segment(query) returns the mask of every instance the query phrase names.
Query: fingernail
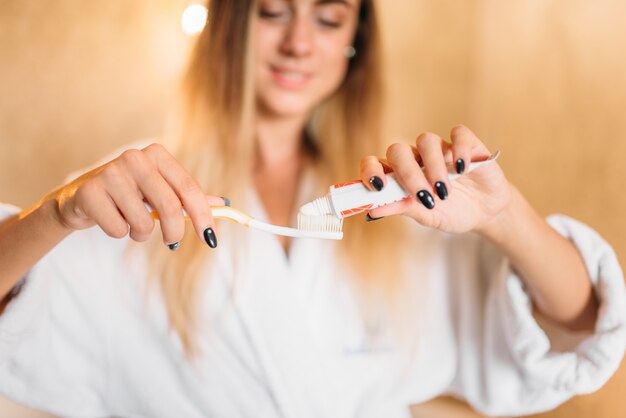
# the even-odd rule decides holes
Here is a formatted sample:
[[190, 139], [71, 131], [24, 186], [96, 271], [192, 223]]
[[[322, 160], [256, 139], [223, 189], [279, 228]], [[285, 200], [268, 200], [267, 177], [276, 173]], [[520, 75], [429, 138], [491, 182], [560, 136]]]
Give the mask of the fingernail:
[[230, 199], [226, 197], [222, 197], [222, 198], [224, 201], [224, 206], [231, 207], [231, 203]]
[[376, 191], [380, 191], [383, 189], [384, 185], [384, 184], [381, 178], [377, 176], [373, 176], [369, 179], [369, 183], [373, 186]]
[[217, 244], [217, 239], [215, 233], [213, 229], [209, 227], [204, 230], [203, 235], [205, 240], [209, 247], [214, 248], [216, 248]]
[[428, 191], [424, 190], [420, 190], [417, 194], [418, 199], [419, 199], [424, 206], [428, 209], [433, 209], [435, 205], [435, 204], [434, 200], [432, 196]]
[[464, 172], [465, 168], [465, 163], [463, 159], [460, 158], [456, 160], [456, 170], [458, 174], [460, 174]]
[[440, 181], [435, 182], [435, 187], [437, 194], [441, 200], [445, 200], [448, 196], [448, 192], [447, 187], [445, 183]]
[[365, 216], [366, 223], [367, 222], [373, 222], [385, 218], [383, 217], [379, 217], [375, 218], [371, 217], [369, 213]]
[[180, 244], [180, 242], [176, 242], [174, 243], [166, 245], [168, 246], [168, 247], [171, 251], [175, 251], [179, 248]]

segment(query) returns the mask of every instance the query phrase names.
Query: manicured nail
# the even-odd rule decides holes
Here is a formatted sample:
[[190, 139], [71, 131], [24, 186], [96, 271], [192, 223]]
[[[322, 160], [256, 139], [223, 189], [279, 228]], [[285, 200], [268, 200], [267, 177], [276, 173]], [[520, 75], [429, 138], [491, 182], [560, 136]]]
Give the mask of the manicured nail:
[[447, 187], [445, 183], [440, 181], [435, 182], [435, 187], [437, 194], [441, 200], [445, 200], [448, 196], [448, 192]]
[[204, 230], [203, 235], [205, 240], [209, 247], [214, 248], [216, 248], [217, 244], [217, 239], [215, 233], [213, 229], [209, 227]]
[[224, 201], [224, 206], [231, 207], [231, 203], [230, 199], [226, 197], [222, 197], [222, 198]]
[[369, 213], [365, 216], [366, 223], [367, 222], [373, 222], [385, 218], [383, 217], [379, 217], [375, 218], [371, 217]]
[[373, 187], [376, 191], [380, 191], [383, 189], [384, 185], [384, 184], [381, 178], [377, 176], [372, 176], [369, 180], [369, 182]]
[[176, 243], [168, 244], [168, 248], [172, 251], [176, 251], [180, 246], [180, 242], [174, 242]]
[[464, 172], [465, 168], [465, 163], [463, 159], [460, 158], [456, 160], [456, 171], [458, 174], [462, 174]]
[[420, 190], [417, 194], [418, 199], [419, 199], [424, 206], [428, 209], [433, 209], [435, 205], [435, 204], [434, 200], [432, 196], [428, 191], [424, 190]]

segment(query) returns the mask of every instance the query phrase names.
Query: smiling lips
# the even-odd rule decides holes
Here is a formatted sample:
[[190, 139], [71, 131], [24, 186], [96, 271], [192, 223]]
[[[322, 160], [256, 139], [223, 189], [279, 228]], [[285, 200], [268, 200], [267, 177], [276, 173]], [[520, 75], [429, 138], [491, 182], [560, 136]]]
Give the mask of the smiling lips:
[[305, 87], [312, 78], [312, 74], [298, 69], [282, 67], [277, 67], [271, 66], [270, 68], [273, 80], [280, 86], [289, 89], [301, 89]]

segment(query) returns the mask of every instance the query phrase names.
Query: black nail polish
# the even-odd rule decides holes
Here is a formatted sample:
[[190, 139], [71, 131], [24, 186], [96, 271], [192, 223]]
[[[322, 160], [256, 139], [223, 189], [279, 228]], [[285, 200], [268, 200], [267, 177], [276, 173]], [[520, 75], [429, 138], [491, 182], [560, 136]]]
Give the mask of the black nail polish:
[[456, 171], [458, 174], [462, 174], [464, 172], [465, 168], [465, 163], [463, 159], [460, 158], [456, 160]]
[[174, 243], [166, 245], [168, 246], [168, 247], [171, 251], [175, 251], [179, 248], [180, 244], [180, 242], [176, 242]]
[[217, 239], [215, 233], [213, 229], [209, 227], [205, 229], [203, 235], [205, 240], [209, 247], [214, 248], [216, 248], [217, 244]]
[[379, 217], [375, 218], [371, 217], [369, 213], [365, 216], [366, 223], [367, 222], [373, 222], [385, 218], [383, 217]]
[[380, 191], [383, 189], [384, 185], [384, 184], [381, 178], [377, 176], [373, 176], [369, 179], [369, 183], [373, 186], [376, 191]]
[[230, 199], [226, 197], [222, 197], [222, 198], [224, 201], [224, 206], [231, 207], [231, 203]]
[[435, 205], [435, 204], [434, 200], [432, 196], [428, 191], [424, 190], [419, 190], [421, 191], [417, 192], [417, 197], [421, 202], [427, 209], [433, 209]]
[[445, 183], [440, 181], [435, 182], [435, 187], [437, 194], [441, 200], [445, 200], [448, 196], [448, 192], [447, 187]]

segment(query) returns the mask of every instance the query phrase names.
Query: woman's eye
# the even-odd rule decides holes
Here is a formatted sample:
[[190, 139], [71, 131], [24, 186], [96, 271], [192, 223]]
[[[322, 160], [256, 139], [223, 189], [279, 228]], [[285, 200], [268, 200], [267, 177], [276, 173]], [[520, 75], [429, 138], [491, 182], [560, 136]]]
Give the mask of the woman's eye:
[[341, 26], [341, 22], [334, 20], [326, 19], [322, 18], [318, 18], [317, 20], [320, 25], [329, 28], [338, 28]]
[[281, 20], [285, 19], [289, 17], [289, 12], [285, 10], [260, 9], [259, 12], [259, 16], [262, 18], [270, 20]]
[[343, 23], [345, 19], [344, 14], [339, 11], [335, 8], [331, 6], [326, 6], [319, 9], [315, 15], [316, 20], [319, 25], [328, 28], [339, 28]]

